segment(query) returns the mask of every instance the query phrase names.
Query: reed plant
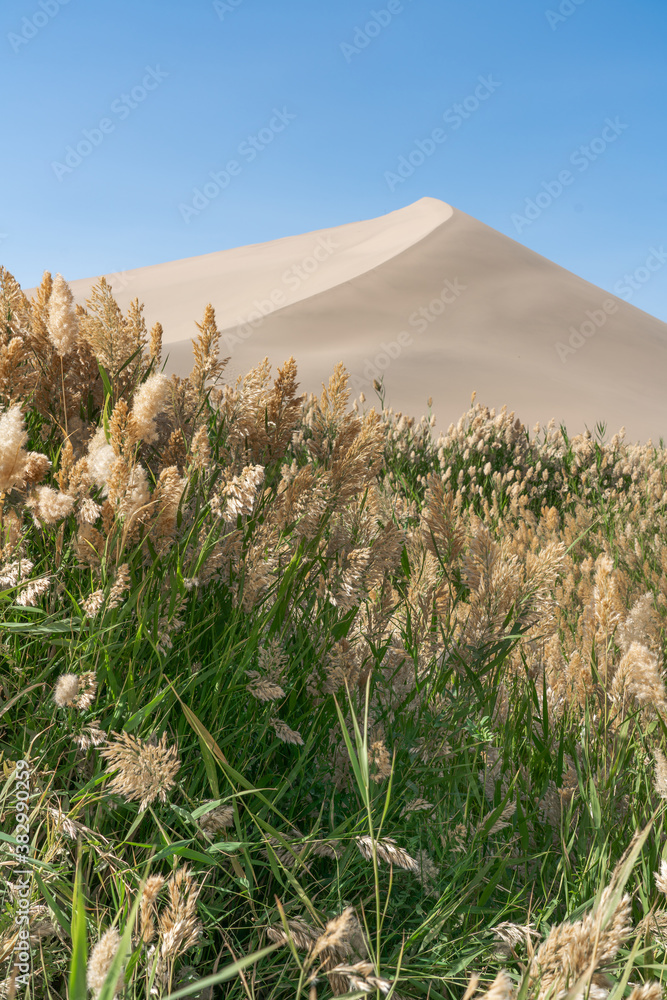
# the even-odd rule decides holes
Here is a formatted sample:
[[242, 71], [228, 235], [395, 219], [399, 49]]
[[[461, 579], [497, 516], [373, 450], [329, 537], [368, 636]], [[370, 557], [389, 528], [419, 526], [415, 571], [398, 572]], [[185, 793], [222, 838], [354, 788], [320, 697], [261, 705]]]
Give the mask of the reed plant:
[[[162, 327], [147, 330], [138, 301], [124, 315], [103, 279], [80, 308], [63, 278], [46, 275], [31, 301], [8, 272], [0, 268], [0, 819], [2, 996], [53, 1000], [239, 997], [254, 1000], [329, 996], [509, 1000], [660, 1000], [665, 969], [667, 919], [665, 618], [667, 609], [667, 454], [662, 443], [633, 444], [600, 428], [574, 436], [554, 424], [529, 430], [506, 408], [497, 413], [472, 399], [469, 411], [437, 438], [430, 413], [417, 420], [364, 400], [351, 401], [346, 370], [339, 364], [319, 395], [299, 395], [296, 361], [290, 357], [274, 376], [266, 360], [234, 383], [227, 383], [214, 310], [208, 305], [193, 341], [193, 371], [185, 378], [164, 375]], [[19, 872], [29, 870], [30, 975], [22, 980], [18, 953]], [[19, 760], [29, 768], [28, 836], [17, 837], [14, 806]]]

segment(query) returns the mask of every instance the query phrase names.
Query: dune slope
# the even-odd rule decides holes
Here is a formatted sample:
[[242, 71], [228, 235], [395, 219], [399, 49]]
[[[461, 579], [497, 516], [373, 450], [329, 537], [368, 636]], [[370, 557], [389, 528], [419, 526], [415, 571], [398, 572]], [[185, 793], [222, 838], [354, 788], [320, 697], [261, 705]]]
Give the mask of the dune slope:
[[[190, 340], [207, 301], [212, 301], [223, 333], [222, 354], [230, 357], [227, 379], [243, 374], [267, 355], [276, 366], [293, 354], [299, 365], [301, 388], [317, 392], [341, 359], [352, 374], [353, 395], [362, 390], [374, 402], [373, 379], [384, 376], [387, 404], [417, 417], [424, 412], [429, 395], [441, 430], [467, 409], [473, 389], [481, 401], [497, 408], [506, 402], [528, 426], [554, 418], [575, 433], [604, 420], [611, 433], [625, 425], [629, 440], [667, 437], [667, 325], [611, 295], [437, 199], [426, 198], [387, 217], [123, 273], [121, 280], [108, 276], [122, 306], [135, 296], [145, 303], [147, 323], [160, 319], [165, 329], [166, 370], [185, 374], [191, 367]], [[72, 283], [76, 297], [82, 302], [95, 279]]]

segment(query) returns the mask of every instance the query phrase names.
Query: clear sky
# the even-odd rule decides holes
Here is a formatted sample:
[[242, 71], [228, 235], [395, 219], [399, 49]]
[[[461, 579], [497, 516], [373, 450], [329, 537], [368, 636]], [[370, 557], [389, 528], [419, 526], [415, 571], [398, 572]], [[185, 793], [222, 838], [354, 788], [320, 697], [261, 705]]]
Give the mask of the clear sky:
[[[637, 306], [667, 321], [667, 254], [657, 267], [667, 243], [667, 58], [667, 2], [661, 0], [489, 0], [151, 0], [5, 0], [0, 7], [0, 81], [3, 93], [0, 222], [0, 260], [26, 288], [37, 282], [44, 268], [75, 279], [221, 250], [381, 215], [428, 195], [442, 199], [608, 290], [639, 270], [630, 299]], [[641, 270], [654, 249], [653, 271]]]

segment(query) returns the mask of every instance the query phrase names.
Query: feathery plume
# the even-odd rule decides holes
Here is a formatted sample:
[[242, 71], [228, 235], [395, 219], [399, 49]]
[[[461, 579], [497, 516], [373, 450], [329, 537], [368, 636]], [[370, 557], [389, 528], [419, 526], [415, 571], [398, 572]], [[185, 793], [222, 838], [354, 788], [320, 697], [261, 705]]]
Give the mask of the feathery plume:
[[140, 936], [144, 943], [149, 943], [155, 937], [155, 924], [154, 919], [157, 915], [157, 907], [156, 903], [159, 893], [165, 884], [165, 878], [160, 875], [152, 875], [147, 879], [143, 889], [140, 905]]
[[431, 474], [428, 479], [428, 487], [425, 494], [423, 512], [421, 516], [421, 531], [427, 548], [436, 558], [440, 558], [445, 565], [456, 563], [464, 545], [465, 533], [460, 517], [460, 498], [458, 502], [451, 490], [446, 490], [439, 476]]
[[658, 710], [662, 715], [667, 715], [667, 694], [657, 658], [648, 648], [637, 641], [633, 641], [622, 658], [613, 678], [610, 690], [610, 698], [623, 710], [629, 695], [640, 707], [652, 712]]
[[[420, 864], [403, 849], [396, 846], [396, 841], [392, 838], [383, 838], [375, 841], [376, 851], [378, 860], [418, 873]], [[355, 838], [359, 851], [366, 860], [372, 860], [373, 856], [372, 848], [374, 843], [371, 837], [366, 835]]]
[[[110, 967], [120, 946], [120, 936], [116, 928], [110, 928], [101, 937], [93, 949], [88, 962], [87, 971], [87, 984], [89, 989], [93, 991], [94, 1000], [98, 998]], [[123, 988], [123, 974], [122, 972], [117, 981], [114, 996]]]
[[85, 672], [79, 676], [79, 694], [74, 703], [76, 708], [80, 711], [88, 710], [92, 706], [97, 690], [97, 682], [95, 672]]
[[440, 874], [439, 870], [425, 849], [421, 849], [417, 852], [416, 859], [419, 868], [418, 877], [423, 887], [428, 895], [438, 897], [438, 892], [435, 884]]
[[106, 742], [106, 734], [99, 726], [98, 720], [93, 720], [89, 726], [85, 727], [81, 734], [75, 737], [75, 741], [81, 750], [88, 750], [89, 748], [99, 746]]
[[613, 890], [613, 884], [603, 890], [598, 906], [582, 919], [574, 923], [563, 923], [553, 928], [532, 959], [529, 971], [530, 981], [539, 983], [539, 1000], [573, 984], [591, 967], [596, 970], [612, 961], [616, 956], [621, 946], [631, 934], [630, 913], [630, 897], [626, 894], [618, 901], [611, 917], [603, 928], [602, 924]]
[[124, 593], [129, 589], [130, 579], [129, 564], [123, 563], [118, 568], [116, 572], [116, 579], [110, 591], [107, 607], [111, 609], [116, 607], [121, 603], [121, 599]]
[[223, 804], [201, 815], [197, 821], [199, 827], [206, 836], [212, 837], [217, 833], [233, 826], [234, 818], [234, 811], [233, 806]]
[[278, 700], [285, 697], [285, 692], [280, 686], [269, 678], [264, 677], [256, 671], [245, 671], [250, 680], [246, 688], [247, 692], [260, 701], [265, 702]]
[[200, 889], [187, 868], [182, 867], [171, 875], [167, 883], [168, 900], [159, 917], [158, 928], [161, 940], [160, 953], [163, 961], [172, 961], [197, 943], [203, 929], [203, 925], [197, 916], [197, 901]]
[[54, 819], [57, 832], [63, 834], [74, 841], [81, 832], [90, 832], [89, 829], [82, 824], [78, 823], [65, 814], [60, 803], [56, 806], [49, 806], [47, 811]]
[[21, 606], [28, 606], [32, 607], [36, 606], [38, 600], [50, 587], [51, 579], [48, 575], [28, 582], [15, 599], [16, 603]]
[[659, 641], [660, 619], [654, 608], [654, 598], [652, 593], [648, 592], [637, 599], [619, 630], [619, 639], [623, 652], [627, 652], [631, 644], [636, 641], [650, 648], [657, 648]]
[[656, 748], [653, 752], [654, 762], [654, 789], [661, 798], [667, 800], [667, 760], [662, 751]]
[[271, 724], [275, 731], [277, 738], [287, 743], [298, 745], [304, 745], [304, 740], [298, 732], [293, 730], [283, 721], [277, 718], [271, 719]]
[[529, 925], [519, 925], [512, 922], [501, 922], [491, 929], [493, 934], [499, 941], [500, 945], [497, 950], [498, 957], [508, 958], [515, 952], [517, 945], [526, 945], [531, 943], [533, 937], [539, 938], [540, 933]]
[[431, 811], [435, 809], [434, 805], [425, 799], [420, 797], [418, 797], [405, 804], [401, 812], [401, 816], [405, 816], [418, 811]]
[[368, 748], [369, 763], [374, 764], [377, 770], [371, 776], [371, 780], [378, 783], [391, 776], [392, 771], [391, 758], [383, 740], [379, 740], [372, 743]]
[[78, 322], [73, 295], [69, 286], [61, 274], [57, 274], [53, 282], [51, 294], [49, 300], [48, 325], [48, 334], [58, 353], [61, 357], [67, 354], [76, 346], [78, 339]]
[[98, 612], [104, 604], [104, 591], [100, 589], [95, 591], [82, 601], [82, 607], [86, 617], [95, 617]]
[[107, 442], [104, 427], [100, 426], [92, 438], [88, 446], [87, 459], [89, 475], [96, 485], [103, 487], [102, 496], [107, 494], [106, 484], [116, 460], [116, 455], [112, 446]]
[[42, 453], [34, 452], [28, 452], [26, 464], [22, 479], [23, 483], [27, 486], [35, 485], [42, 480], [52, 465], [51, 461]]
[[94, 524], [99, 517], [101, 512], [101, 506], [96, 503], [92, 498], [84, 498], [80, 503], [76, 515], [77, 524]]
[[[292, 843], [285, 847], [281, 841], [274, 837], [269, 837], [267, 843], [282, 865], [286, 867], [291, 867], [295, 865], [298, 859], [302, 858], [307, 851], [307, 845]], [[302, 838], [303, 836], [299, 830], [295, 828], [291, 831], [291, 835], [295, 838]], [[272, 853], [265, 849], [266, 856], [270, 858]]]
[[482, 996], [479, 1000], [513, 1000], [515, 993], [511, 980], [505, 971], [501, 970], [489, 988]]
[[192, 439], [190, 451], [192, 465], [196, 468], [204, 471], [209, 468], [211, 457], [211, 451], [207, 428], [204, 424], [196, 432]]
[[360, 933], [360, 925], [353, 908], [349, 905], [340, 915], [328, 921], [324, 930], [317, 939], [309, 956], [312, 961], [326, 951], [327, 955], [343, 957], [351, 952], [353, 939]]
[[221, 496], [226, 498], [227, 503], [224, 513], [224, 520], [228, 523], [234, 523], [238, 516], [250, 516], [253, 511], [258, 491], [264, 480], [264, 467], [260, 465], [246, 466], [240, 476], [236, 476], [221, 490]]
[[54, 691], [54, 701], [58, 707], [74, 707], [81, 711], [87, 710], [93, 703], [97, 689], [96, 675], [92, 672], [87, 672], [80, 675], [70, 673], [62, 675], [57, 680]]
[[30, 459], [30, 455], [23, 449], [28, 438], [28, 434], [25, 428], [22, 410], [20, 404], [15, 404], [0, 415], [0, 493], [7, 492], [13, 488], [25, 482], [26, 474]]
[[58, 707], [68, 707], [73, 706], [79, 691], [79, 679], [78, 675], [71, 673], [60, 675], [56, 683], [53, 696], [55, 702]]
[[27, 501], [26, 506], [32, 508], [34, 517], [37, 523], [53, 524], [65, 518], [72, 512], [76, 498], [47, 486], [41, 486], [36, 488], [34, 497]]
[[162, 469], [152, 498], [155, 506], [156, 512], [154, 520], [151, 526], [151, 533], [157, 538], [171, 538], [175, 529], [179, 505], [188, 481], [180, 476], [177, 466], [171, 465]]
[[628, 1000], [662, 1000], [662, 988], [659, 982], [654, 981], [639, 985], [635, 985], [629, 995]]
[[219, 360], [219, 348], [220, 332], [217, 328], [214, 307], [210, 303], [206, 306], [202, 323], [195, 323], [200, 333], [193, 343], [194, 367], [188, 379], [196, 393], [204, 393], [209, 383], [214, 385], [219, 379], [229, 359]]
[[163, 330], [162, 324], [157, 321], [151, 329], [149, 341], [149, 353], [151, 358], [155, 359], [156, 363], [159, 365], [161, 361], [162, 348]]
[[108, 791], [119, 794], [128, 801], [138, 801], [140, 812], [158, 798], [164, 803], [167, 798], [167, 794], [175, 784], [175, 776], [181, 766], [175, 746], [167, 747], [166, 732], [155, 746], [123, 731], [100, 752], [109, 762], [107, 773], [114, 773]]
[[621, 623], [625, 616], [623, 606], [618, 593], [618, 587], [611, 559], [605, 555], [601, 555], [596, 562], [595, 584], [593, 594], [596, 621], [599, 629], [604, 634], [611, 634]]
[[7, 589], [16, 587], [32, 570], [34, 566], [33, 562], [27, 559], [21, 559], [0, 567], [0, 589]]
[[[494, 835], [509, 826], [509, 822], [516, 810], [516, 802], [509, 802], [488, 831], [488, 836]], [[560, 795], [558, 801], [558, 821], [560, 821]], [[480, 821], [479, 830], [483, 825], [483, 821]], [[553, 825], [559, 825], [557, 823]]]
[[346, 977], [349, 981], [350, 992], [357, 990], [369, 993], [378, 988], [384, 994], [388, 993], [391, 987], [390, 981], [382, 977], [377, 976], [373, 964], [367, 961], [361, 961], [351, 965], [339, 964], [328, 971], [328, 976], [339, 975]]
[[[293, 942], [298, 949], [304, 951], [309, 951], [312, 947], [319, 937], [319, 932], [308, 924], [303, 918], [297, 917], [287, 921], [289, 932]], [[267, 928], [267, 935], [272, 942], [279, 943], [288, 943], [288, 937], [282, 925], [274, 925]]]
[[154, 442], [158, 437], [155, 419], [165, 408], [168, 398], [171, 385], [171, 381], [166, 375], [159, 373], [153, 373], [138, 388], [134, 394], [131, 415], [132, 432], [134, 438], [149, 444]]
[[667, 895], [667, 862], [661, 859], [659, 872], [654, 872], [656, 886], [661, 893]]

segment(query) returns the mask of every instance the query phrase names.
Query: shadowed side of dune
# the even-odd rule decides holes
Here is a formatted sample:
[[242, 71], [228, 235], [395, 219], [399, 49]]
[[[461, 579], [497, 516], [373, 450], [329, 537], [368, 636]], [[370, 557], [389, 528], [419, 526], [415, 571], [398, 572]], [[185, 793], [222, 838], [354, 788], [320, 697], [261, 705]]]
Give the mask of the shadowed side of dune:
[[[415, 244], [367, 273], [267, 316], [248, 337], [248, 327], [226, 329], [221, 352], [232, 357], [226, 375], [233, 379], [266, 356], [277, 365], [292, 353], [298, 360], [302, 389], [317, 392], [337, 361], [343, 361], [353, 376], [353, 388], [373, 397], [372, 378], [384, 376], [388, 405], [417, 416], [424, 412], [429, 395], [440, 427], [456, 420], [467, 407], [474, 388], [480, 400], [498, 408], [505, 402], [527, 423], [563, 421], [573, 433], [604, 420], [611, 432], [625, 425], [630, 439], [667, 436], [667, 404], [663, 390], [667, 366], [667, 326], [457, 210], [452, 217]], [[179, 370], [187, 354], [186, 345], [170, 345], [170, 370]]]
[[[192, 338], [207, 302], [213, 303], [222, 333], [221, 354], [230, 358], [225, 378], [233, 381], [267, 356], [276, 367], [292, 354], [298, 362], [301, 390], [318, 392], [340, 360], [350, 370], [353, 396], [362, 391], [374, 403], [373, 380], [384, 378], [387, 405], [417, 417], [424, 412], [429, 396], [441, 430], [467, 410], [473, 388], [481, 401], [498, 409], [505, 403], [527, 423], [564, 422], [572, 434], [605, 421], [610, 433], [625, 425], [630, 440], [667, 437], [667, 400], [663, 388], [667, 374], [667, 325], [585, 281], [507, 237], [437, 199], [426, 198], [383, 217], [107, 276], [122, 309], [135, 297], [144, 303], [146, 323], [162, 322], [167, 371], [185, 375], [192, 369]], [[77, 301], [84, 303], [96, 279], [71, 282]]]

